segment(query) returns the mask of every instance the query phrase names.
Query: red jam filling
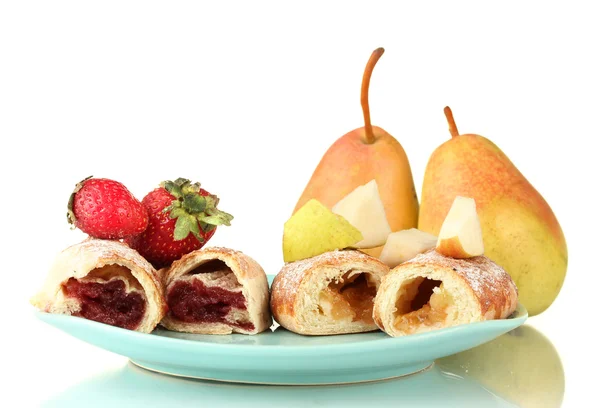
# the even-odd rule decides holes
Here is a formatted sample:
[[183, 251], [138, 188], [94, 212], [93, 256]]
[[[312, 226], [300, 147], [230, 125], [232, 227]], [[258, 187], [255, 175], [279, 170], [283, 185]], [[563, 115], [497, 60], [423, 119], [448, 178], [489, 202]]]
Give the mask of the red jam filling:
[[171, 315], [184, 323], [223, 323], [232, 326], [238, 327], [249, 331], [254, 329], [254, 325], [249, 322], [229, 322], [226, 317], [233, 308], [241, 310], [246, 310], [246, 300], [241, 292], [232, 292], [219, 287], [207, 287], [202, 281], [196, 280], [189, 281], [179, 281], [174, 283], [167, 296], [167, 301]]
[[124, 282], [119, 279], [112, 280], [105, 283], [89, 282], [81, 282], [71, 277], [63, 286], [65, 295], [79, 300], [81, 304], [81, 310], [73, 315], [99, 322], [127, 329], [133, 330], [137, 328], [143, 317], [146, 307], [144, 299], [140, 293], [134, 292], [126, 293], [126, 287]]

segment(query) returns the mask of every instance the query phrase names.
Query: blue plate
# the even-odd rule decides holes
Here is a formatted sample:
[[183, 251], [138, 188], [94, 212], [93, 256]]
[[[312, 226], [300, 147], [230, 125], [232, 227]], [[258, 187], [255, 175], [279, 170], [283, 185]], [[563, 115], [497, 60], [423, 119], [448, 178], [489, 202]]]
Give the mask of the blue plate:
[[491, 340], [523, 324], [527, 318], [527, 311], [520, 305], [509, 319], [486, 321], [437, 330], [431, 332], [395, 338], [390, 337], [382, 332], [329, 336], [302, 336], [280, 328], [252, 336], [238, 334], [228, 335], [201, 335], [173, 332], [160, 328], [149, 334], [140, 333], [76, 317], [36, 312], [37, 318], [75, 337], [109, 351], [128, 357], [136, 365], [154, 371], [177, 376], [243, 383], [299, 385], [366, 382], [403, 376], [424, 370], [431, 366], [434, 360], [475, 347]]

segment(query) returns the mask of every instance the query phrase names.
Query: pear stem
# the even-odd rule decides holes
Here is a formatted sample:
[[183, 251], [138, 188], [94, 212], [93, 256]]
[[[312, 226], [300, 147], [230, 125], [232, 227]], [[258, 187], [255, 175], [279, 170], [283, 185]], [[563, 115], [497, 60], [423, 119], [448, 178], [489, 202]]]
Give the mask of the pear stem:
[[361, 104], [364, 116], [365, 130], [365, 135], [364, 142], [367, 144], [371, 144], [375, 142], [375, 135], [374, 137], [370, 116], [370, 112], [368, 98], [368, 93], [372, 72], [377, 62], [384, 52], [384, 48], [380, 47], [373, 51], [364, 71], [361, 88]]
[[459, 136], [459, 133], [451, 110], [447, 105], [444, 109], [444, 113], [446, 117], [449, 126], [449, 130], [452, 137], [453, 138]]

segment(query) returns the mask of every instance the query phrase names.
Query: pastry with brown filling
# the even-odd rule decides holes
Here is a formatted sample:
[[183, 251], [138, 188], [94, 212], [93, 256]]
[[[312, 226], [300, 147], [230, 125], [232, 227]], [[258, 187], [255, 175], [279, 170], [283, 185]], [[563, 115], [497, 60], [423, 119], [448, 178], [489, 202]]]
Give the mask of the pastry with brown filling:
[[493, 319], [503, 319], [513, 313], [517, 305], [517, 288], [507, 272], [484, 255], [465, 259], [456, 259], [443, 256], [433, 249], [394, 268], [383, 280], [375, 300], [373, 316], [376, 323], [382, 330], [394, 337], [424, 332], [457, 325]]
[[303, 335], [326, 335], [365, 332], [378, 330], [372, 318], [373, 301], [382, 278], [390, 269], [377, 259], [355, 250], [329, 252], [310, 258], [286, 264], [274, 279], [271, 296], [271, 310], [276, 321], [286, 329]]
[[241, 252], [230, 249], [213, 247], [193, 251], [172, 264], [164, 273], [163, 279], [169, 312], [160, 324], [170, 330], [202, 334], [229, 334], [233, 333], [256, 334], [268, 329], [272, 323], [269, 307], [269, 290], [267, 278], [261, 266], [254, 260]]
[[121, 242], [96, 239], [89, 239], [63, 250], [56, 258], [41, 290], [31, 301], [33, 305], [45, 312], [72, 315], [127, 329], [148, 333], [154, 329], [166, 312], [166, 304], [163, 297], [162, 286], [157, 278], [155, 269], [137, 252]]

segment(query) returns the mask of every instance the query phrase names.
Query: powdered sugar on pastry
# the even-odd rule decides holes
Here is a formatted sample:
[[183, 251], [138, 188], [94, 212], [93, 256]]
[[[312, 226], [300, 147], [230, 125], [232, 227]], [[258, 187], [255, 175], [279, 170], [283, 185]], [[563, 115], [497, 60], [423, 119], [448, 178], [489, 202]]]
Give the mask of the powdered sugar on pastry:
[[286, 264], [274, 279], [271, 291], [271, 309], [277, 322], [287, 329], [304, 335], [322, 335], [365, 332], [378, 329], [371, 317], [373, 298], [382, 278], [390, 269], [377, 259], [356, 250], [342, 250], [329, 252], [307, 259]]
[[64, 295], [64, 285], [73, 279], [82, 284], [98, 283], [100, 284], [109, 283], [115, 279], [123, 281], [126, 294], [134, 291], [143, 292], [143, 299], [145, 303], [145, 311], [141, 321], [135, 330], [143, 332], [151, 332], [166, 313], [166, 304], [163, 297], [162, 286], [157, 277], [156, 270], [136, 251], [124, 244], [117, 241], [94, 239], [90, 238], [78, 244], [69, 247], [57, 255], [55, 260], [40, 291], [31, 299], [31, 303], [38, 308], [49, 313], [78, 314], [82, 309], [83, 300]]
[[279, 274], [277, 279], [280, 290], [289, 293], [293, 288], [297, 287], [304, 277], [307, 270], [319, 265], [338, 265], [343, 263], [359, 261], [372, 261], [374, 258], [359, 251], [351, 250], [339, 250], [329, 252], [310, 258], [289, 263], [284, 266]]
[[404, 264], [421, 264], [425, 265], [432, 264], [438, 265], [445, 268], [450, 268], [458, 275], [467, 281], [470, 287], [481, 301], [484, 314], [493, 306], [494, 300], [500, 297], [505, 298], [509, 297], [512, 291], [517, 292], [517, 288], [510, 276], [505, 270], [485, 256], [481, 256], [464, 259], [457, 259], [444, 256], [435, 251], [434, 249], [423, 254], [420, 254]]
[[381, 329], [392, 336], [400, 336], [485, 320], [507, 318], [517, 307], [517, 289], [509, 274], [488, 258], [484, 256], [462, 259], [449, 258], [431, 250], [412, 259], [394, 268], [384, 279], [375, 299], [373, 316], [376, 323]]
[[230, 334], [234, 332], [248, 334], [257, 334], [269, 328], [272, 322], [268, 305], [269, 299], [269, 290], [266, 276], [261, 266], [254, 260], [240, 251], [219, 247], [206, 247], [187, 254], [163, 271], [163, 279], [167, 300], [171, 309], [161, 322], [163, 326], [171, 330], [205, 334]]

